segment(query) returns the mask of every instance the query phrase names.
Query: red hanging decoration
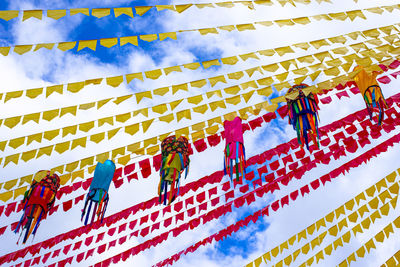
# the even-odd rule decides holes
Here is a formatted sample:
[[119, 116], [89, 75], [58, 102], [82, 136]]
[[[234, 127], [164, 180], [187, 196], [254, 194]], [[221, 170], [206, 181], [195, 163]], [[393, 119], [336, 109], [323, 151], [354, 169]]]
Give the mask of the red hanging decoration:
[[47, 214], [54, 204], [57, 191], [60, 186], [60, 179], [58, 175], [49, 171], [39, 171], [35, 176], [33, 181], [29, 190], [26, 191], [22, 203], [24, 207], [23, 210], [23, 214], [15, 230], [17, 234], [22, 227], [21, 236], [25, 229], [25, 234], [23, 238], [23, 243], [24, 245], [31, 234], [35, 235], [39, 226], [41, 221], [47, 217]]

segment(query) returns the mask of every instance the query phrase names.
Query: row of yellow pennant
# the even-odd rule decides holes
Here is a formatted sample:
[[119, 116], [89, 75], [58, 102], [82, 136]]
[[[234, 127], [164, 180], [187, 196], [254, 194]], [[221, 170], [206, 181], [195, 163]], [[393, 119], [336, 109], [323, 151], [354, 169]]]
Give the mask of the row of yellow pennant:
[[[112, 8], [74, 8], [68, 9], [46, 10], [8, 10], [0, 11], [0, 19], [8, 21], [18, 17], [22, 12], [22, 20], [24, 21], [33, 18], [41, 20], [46, 12], [47, 17], [57, 20], [66, 16], [68, 10], [70, 16], [81, 14], [98, 18], [110, 16], [112, 10], [116, 18], [122, 15], [126, 15], [133, 18], [134, 16], [134, 10], [136, 15], [142, 16], [149, 11], [154, 8], [158, 11], [169, 10], [181, 13], [193, 6], [202, 9], [207, 7], [212, 8], [218, 7], [231, 8], [237, 5], [242, 5], [251, 9], [255, 9], [253, 4], [260, 5], [265, 5], [272, 6], [273, 2], [269, 0], [257, 0], [255, 1], [229, 1], [209, 3], [193, 4], [194, 3], [175, 5], [163, 5], [124, 7]], [[331, 2], [328, 0], [322, 0], [325, 2]], [[298, 1], [305, 2], [304, 0], [300, 0]], [[289, 1], [285, 0], [285, 2], [289, 3]], [[310, 0], [307, 4], [312, 2]]]
[[[326, 229], [328, 224], [333, 224], [330, 228], [320, 234], [310, 242], [305, 244], [300, 248], [274, 265], [276, 267], [288, 266], [296, 260], [300, 253], [305, 255], [317, 247], [319, 247], [327, 236], [337, 237], [338, 233], [349, 227], [349, 223], [356, 225], [337, 239], [303, 263], [299, 266], [311, 266], [313, 262], [317, 263], [325, 258], [323, 257], [331, 254], [333, 250], [335, 250], [344, 243], [349, 243], [352, 235], [355, 237], [357, 233], [361, 233], [369, 228], [372, 222], [373, 225], [377, 219], [388, 215], [391, 206], [394, 210], [397, 204], [399, 189], [399, 183], [396, 179], [400, 168], [385, 177], [336, 209], [306, 228], [278, 246], [262, 255], [254, 261], [246, 265], [246, 267], [258, 267], [263, 260], [267, 265], [271, 265], [273, 259], [284, 253], [290, 246], [294, 246], [295, 242], [299, 242], [303, 239], [306, 239], [322, 229]], [[371, 216], [363, 219], [363, 215], [371, 211]], [[364, 205], [360, 206], [361, 201], [367, 202]], [[354, 211], [355, 206], [360, 207]]]
[[400, 5], [394, 5], [390, 6], [387, 6], [341, 12], [336, 13], [322, 14], [306, 17], [300, 17], [289, 19], [269, 21], [263, 21], [241, 24], [227, 25], [209, 28], [183, 30], [172, 32], [149, 34], [101, 39], [72, 41], [70, 42], [49, 43], [31, 44], [0, 47], [0, 53], [5, 56], [7, 56], [13, 47], [14, 52], [21, 55], [26, 53], [32, 50], [36, 51], [43, 48], [51, 50], [57, 43], [57, 48], [63, 51], [67, 51], [73, 49], [77, 46], [78, 51], [87, 48], [95, 51], [100, 40], [100, 45], [109, 48], [118, 45], [123, 46], [127, 44], [131, 44], [135, 46], [139, 46], [139, 39], [143, 41], [150, 42], [158, 40], [162, 41], [168, 38], [176, 40], [178, 32], [198, 32], [202, 35], [211, 34], [218, 34], [219, 30], [228, 31], [238, 30], [239, 31], [256, 30], [256, 25], [260, 25], [268, 27], [274, 25], [281, 27], [285, 26], [304, 25], [311, 23], [311, 19], [318, 21], [323, 20], [331, 21], [332, 20], [343, 21], [347, 19], [355, 20], [358, 17], [363, 19], [367, 19], [362, 11], [368, 11], [380, 14], [385, 10], [391, 12], [396, 9], [400, 9]]
[[[260, 60], [259, 56], [270, 57], [276, 55], [283, 56], [287, 54], [294, 53], [294, 48], [298, 48], [307, 50], [311, 47], [317, 49], [334, 44], [343, 44], [347, 42], [348, 38], [355, 40], [360, 37], [365, 38], [369, 37], [374, 39], [366, 41], [366, 43], [359, 43], [348, 46], [357, 52], [363, 49], [368, 49], [366, 44], [375, 45], [380, 45], [382, 41], [376, 39], [384, 34], [383, 39], [392, 44], [398, 37], [399, 29], [397, 24], [383, 27], [374, 28], [360, 32], [354, 32], [333, 37], [307, 42], [298, 43], [293, 45], [263, 50], [217, 59], [200, 62], [195, 62], [142, 72], [103, 78], [100, 77], [84, 81], [71, 83], [64, 85], [62, 84], [49, 86], [44, 88], [37, 88], [0, 93], [0, 100], [4, 97], [4, 102], [24, 96], [33, 99], [41, 95], [48, 97], [54, 93], [62, 94], [67, 91], [71, 93], [77, 93], [89, 85], [100, 85], [104, 79], [108, 85], [114, 87], [120, 86], [124, 81], [128, 84], [135, 80], [143, 82], [145, 78], [155, 80], [164, 75], [166, 76], [174, 72], [182, 72], [182, 69], [192, 70], [196, 70], [202, 67], [207, 69], [213, 66], [234, 65], [241, 61], [246, 61], [250, 59]], [[303, 63], [314, 63], [315, 57], [322, 62], [329, 54], [325, 51], [314, 55], [314, 57], [310, 55], [297, 58], [298, 62]], [[170, 89], [164, 88], [154, 89], [152, 95], [163, 95], [169, 92], [175, 93], [172, 87]], [[342, 55], [348, 52], [348, 48], [339, 47], [328, 51], [336, 55]], [[201, 88], [207, 84], [207, 80], [201, 80], [190, 82], [191, 87]], [[240, 72], [228, 74], [228, 79], [240, 79], [246, 73]], [[286, 70], [292, 65], [297, 66], [295, 61], [289, 60], [280, 63]], [[275, 71], [278, 67], [277, 63], [265, 66], [265, 71]], [[211, 80], [209, 85], [214, 85], [219, 81], [217, 77], [211, 77], [215, 79]], [[258, 69], [249, 69], [246, 74], [250, 74]], [[184, 87], [184, 85], [177, 85], [176, 90], [179, 86]]]
[[[281, 74], [245, 82], [238, 85], [208, 92], [187, 98], [186, 101], [190, 104], [196, 105], [193, 109], [188, 109], [164, 115], [169, 109], [172, 111], [185, 99], [176, 100], [171, 102], [158, 105], [108, 117], [102, 118], [96, 120], [49, 131], [3, 141], [0, 142], [0, 150], [4, 151], [7, 146], [15, 149], [26, 143], [28, 145], [34, 141], [41, 143], [43, 138], [50, 141], [62, 133], [62, 137], [69, 135], [75, 135], [78, 131], [87, 132], [94, 128], [96, 123], [99, 128], [105, 124], [113, 125], [117, 122], [124, 123], [130, 119], [140, 114], [148, 117], [150, 111], [158, 114], [162, 114], [163, 116], [124, 127], [126, 132], [134, 136], [141, 128], [145, 133], [152, 123], [156, 120], [169, 123], [175, 119], [179, 122], [185, 118], [191, 120], [191, 112], [203, 114], [209, 110], [214, 111], [219, 108], [225, 109], [227, 104], [236, 105], [240, 103], [244, 100], [246, 104], [255, 92], [261, 96], [269, 96], [273, 91], [271, 86], [273, 79], [279, 77], [280, 83], [274, 86], [279, 92], [286, 88], [292, 87], [287, 78], [289, 73], [300, 74], [294, 70]], [[338, 58], [334, 59], [335, 63], [333, 67], [330, 68], [329, 60], [326, 67], [324, 64], [310, 65], [311, 71], [307, 69], [302, 74], [306, 74], [293, 80], [296, 84], [303, 82], [309, 76], [314, 82], [321, 72], [328, 76], [333, 76], [335, 81], [343, 80], [347, 76], [339, 76], [341, 72], [340, 67], [345, 72], [349, 72], [352, 64], [355, 60], [358, 64], [367, 65], [372, 64], [371, 58], [376, 58], [379, 62], [384, 56], [391, 57], [389, 54], [383, 54], [379, 52], [370, 53], [374, 49], [369, 49], [368, 57], [364, 58], [359, 58], [356, 54], [352, 54], [344, 59]], [[22, 125], [32, 120], [38, 124], [40, 118], [49, 121], [59, 116], [60, 117], [69, 114], [76, 116], [78, 106], [71, 107], [25, 115], [21, 119], [21, 116], [9, 118], [4, 120], [4, 125], [10, 128], [14, 127], [22, 121]], [[80, 141], [71, 146], [72, 149], [78, 146], [84, 146], [89, 139], [97, 144], [98, 138], [86, 138], [75, 139]], [[209, 100], [213, 95], [222, 99], [201, 105], [200, 104], [206, 96]], [[384, 51], [391, 51], [392, 54], [397, 54], [398, 48], [385, 45]], [[113, 137], [121, 128], [122, 127], [108, 131], [109, 139]], [[285, 100], [283, 97], [272, 100], [274, 104]], [[104, 138], [106, 133], [104, 132], [96, 135]], [[256, 89], [244, 93], [242, 92], [250, 88]], [[96, 103], [98, 108], [100, 103], [104, 104], [102, 101]], [[58, 152], [64, 151], [60, 148], [55, 150]], [[223, 98], [223, 91], [227, 96]], [[288, 94], [285, 98], [292, 98]], [[95, 101], [92, 106], [97, 106]], [[263, 86], [268, 86], [260, 89], [259, 88]], [[232, 98], [227, 95], [234, 95]], [[115, 103], [122, 103], [116, 100]]]
[[[382, 267], [389, 267], [396, 266], [400, 265], [400, 250], [398, 251], [383, 264]], [[396, 262], [397, 259], [397, 264]]]
[[[154, 155], [160, 150], [159, 145], [165, 138], [174, 132], [169, 132], [143, 141], [135, 143], [93, 156], [67, 164], [53, 168], [52, 171], [56, 171], [61, 174], [61, 185], [79, 178], [85, 179], [85, 169], [88, 169], [88, 174], [92, 173], [95, 168], [94, 162], [103, 162], [107, 159], [112, 159], [119, 164], [125, 165], [134, 157], [133, 154], [140, 155]], [[277, 103], [286, 101], [284, 96], [271, 99], [272, 105], [267, 101], [263, 101], [257, 104], [221, 115], [207, 121], [200, 122], [181, 129], [175, 130], [174, 134], [178, 136], [190, 136], [192, 141], [195, 141], [218, 132], [224, 120], [231, 120], [238, 115], [245, 120], [249, 114], [257, 115], [263, 110], [270, 112], [274, 112], [278, 106]], [[30, 183], [33, 178], [33, 174], [5, 182], [3, 188], [10, 189], [18, 184], [19, 188], [3, 193], [0, 197], [7, 200], [13, 197], [16, 198], [25, 192], [20, 188], [25, 183]], [[6, 157], [4, 166], [11, 162], [18, 164], [19, 158], [25, 161], [29, 159], [33, 159], [37, 154], [44, 155], [48, 155], [56, 148], [53, 146], [43, 148]], [[323, 90], [332, 88], [339, 84], [352, 79], [357, 72], [352, 72], [337, 79], [324, 81], [314, 86], [310, 86], [307, 90], [315, 93], [322, 92]], [[64, 146], [68, 149], [73, 141], [62, 143], [61, 147]], [[117, 160], [114, 159], [121, 155]], [[188, 130], [190, 126], [192, 131]], [[378, 66], [374, 65], [371, 68]]]
[[[379, 232], [366, 242], [355, 252], [354, 252], [347, 257], [343, 262], [339, 264], [339, 267], [346, 267], [350, 266], [352, 261], [356, 262], [356, 254], [358, 258], [362, 258], [368, 253], [370, 253], [372, 249], [376, 248], [376, 244], [381, 243], [382, 243], [387, 239], [389, 238], [391, 234], [393, 234], [395, 229], [399, 229], [400, 227], [400, 216], [388, 224]], [[399, 266], [397, 265], [392, 265], [395, 266]], [[384, 215], [383, 212], [382, 215]]]

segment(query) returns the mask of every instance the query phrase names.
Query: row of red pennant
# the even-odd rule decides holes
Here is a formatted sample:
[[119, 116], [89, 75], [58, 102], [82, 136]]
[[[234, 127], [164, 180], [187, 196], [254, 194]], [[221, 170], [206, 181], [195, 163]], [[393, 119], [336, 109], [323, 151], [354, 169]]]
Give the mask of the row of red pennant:
[[[270, 169], [273, 171], [277, 170], [279, 166], [279, 160], [270, 163]], [[282, 159], [284, 165], [286, 166], [289, 162], [293, 162], [292, 156], [288, 155]], [[174, 208], [175, 211], [179, 212], [183, 206], [183, 202], [177, 202]], [[205, 200], [205, 192], [198, 194], [200, 195], [196, 198], [199, 203], [201, 199]], [[185, 201], [186, 205], [193, 204], [193, 197]], [[157, 218], [159, 211], [151, 213], [151, 218]], [[171, 207], [167, 207], [163, 209], [163, 214], [171, 211]], [[219, 182], [222, 178], [221, 173], [219, 173], [219, 178], [213, 182]], [[65, 203], [63, 204], [64, 208], [64, 211], [68, 210], [72, 204], [72, 200], [66, 203], [71, 202], [68, 209], [65, 208]], [[222, 188], [230, 188], [229, 181]], [[249, 173], [246, 177], [247, 179], [251, 179], [252, 173]], [[321, 128], [323, 133], [326, 131], [324, 129], [329, 127], [329, 125]], [[77, 199], [83, 199], [83, 195], [74, 200], [77, 205]], [[4, 227], [0, 231], [0, 235], [5, 231], [6, 227]], [[15, 229], [17, 222], [13, 224], [11, 226], [12, 229]], [[296, 168], [295, 164], [291, 164], [290, 167], [292, 169]], [[266, 166], [264, 166], [263, 169], [264, 172], [268, 172]], [[354, 115], [362, 113], [366, 114], [363, 110]], [[335, 139], [338, 140], [339, 134], [335, 135]], [[212, 194], [216, 194], [216, 188], [213, 189], [214, 193]], [[302, 151], [297, 153], [303, 154], [305, 153]], [[327, 145], [326, 142], [323, 141], [323, 144]], [[261, 184], [261, 179], [257, 183]], [[292, 143], [292, 144], [296, 145], [296, 142]], [[273, 157], [271, 155], [266, 158]], [[199, 209], [203, 209], [204, 205]], [[140, 221], [146, 222], [146, 220], [142, 220]], [[295, 148], [291, 145], [293, 150]], [[252, 159], [250, 159], [251, 164]], [[202, 198], [202, 193], [204, 196]], [[144, 217], [148, 217], [147, 215]], [[268, 175], [271, 176], [272, 174]], [[334, 129], [329, 129], [332, 130]], [[279, 176], [279, 171], [278, 174]], [[254, 178], [254, 173], [253, 176]]]
[[[316, 166], [316, 162], [314, 161], [321, 161], [321, 159], [317, 159], [312, 162], [310, 162], [307, 164], [308, 168], [299, 168], [301, 170], [302, 170], [300, 174], [292, 171], [292, 175], [285, 175], [282, 177], [274, 181], [273, 188], [272, 186], [267, 184], [263, 186], [258, 188], [255, 192], [260, 198], [263, 194], [264, 194], [271, 191], [272, 192], [275, 190], [279, 189], [279, 185], [276, 182], [278, 181], [285, 185], [290, 181], [288, 180], [294, 178], [292, 177], [300, 178], [308, 169], [309, 168], [312, 168]], [[231, 206], [232, 202], [236, 207], [242, 206], [246, 201], [249, 204], [254, 201], [255, 201], [254, 192], [251, 192], [233, 201], [231, 201], [229, 205], [227, 205], [221, 206], [211, 213], [211, 214], [215, 214], [210, 217], [209, 213], [202, 216], [203, 218], [203, 223], [204, 223], [215, 218], [217, 218], [221, 216], [233, 208]], [[338, 153], [337, 157], [340, 157], [341, 155], [345, 155], [344, 148], [345, 150], [345, 146], [342, 147], [338, 147], [338, 148], [340, 152], [342, 148], [342, 152]], [[141, 233], [142, 237], [149, 233], [151, 227], [147, 227], [143, 229], [142, 228], [142, 232], [144, 230], [145, 234]], [[86, 245], [90, 245], [93, 239], [93, 236], [88, 239], [84, 240]], [[305, 187], [300, 190], [302, 194], [309, 192], [309, 187]], [[127, 236], [120, 238], [117, 242], [122, 243], [126, 241], [128, 237], [128, 235]], [[126, 223], [123, 228], [119, 227], [118, 228], [119, 233], [125, 230], [127, 225]], [[179, 234], [179, 230], [172, 230], [174, 236], [178, 235]], [[104, 248], [105, 250], [105, 244], [99, 247], [99, 252], [105, 251], [102, 249]], [[193, 226], [197, 227], [200, 222], [200, 218], [198, 218], [193, 220], [197, 220], [198, 224]], [[139, 234], [138, 230], [137, 232], [136, 230], [134, 234], [130, 234], [130, 236], [138, 235]], [[53, 257], [55, 257], [59, 253], [61, 249], [59, 249], [57, 253], [53, 253]], [[83, 260], [82, 256], [78, 256], [76, 260]], [[262, 166], [259, 170], [259, 172], [263, 173], [264, 171]], [[113, 231], [111, 228], [111, 234], [115, 232], [117, 228], [113, 228]], [[279, 203], [277, 203], [272, 205], [273, 209]], [[380, 136], [372, 134], [376, 139]], [[111, 243], [111, 246], [114, 241], [114, 245], [117, 241], [117, 240], [115, 240], [111, 242]], [[64, 252], [68, 246], [70, 249], [71, 245], [69, 245], [64, 248]], [[393, 108], [392, 111], [388, 111], [389, 114], [393, 114]], [[230, 193], [234, 191], [229, 191], [225, 196], [230, 194]], [[400, 118], [399, 114], [395, 112], [394, 114], [395, 114]], [[400, 100], [400, 96], [397, 96], [398, 100]], [[181, 229], [182, 226], [181, 226], [177, 229]], [[388, 118], [388, 120], [394, 120], [389, 118]], [[351, 121], [349, 121], [349, 124], [351, 124]], [[329, 162], [325, 162], [326, 165]], [[248, 187], [244, 190], [248, 190]], [[103, 237], [105, 233], [102, 233]], [[88, 253], [87, 255], [91, 254], [92, 253]], [[81, 245], [82, 241], [80, 241]], [[352, 150], [351, 148], [348, 149]], [[333, 156], [335, 157], [334, 153]], [[365, 138], [365, 136], [362, 137]], [[262, 189], [264, 190], [259, 190]], [[229, 208], [227, 207], [230, 206]], [[162, 234], [163, 235], [166, 233]], [[67, 251], [68, 252], [69, 248]]]
[[[138, 179], [137, 173], [132, 173], [135, 169], [135, 163], [134, 163], [118, 169], [115, 172], [114, 182], [117, 188], [123, 183], [122, 179], [117, 180], [124, 175], [127, 176], [128, 180], [134, 179]], [[58, 192], [57, 198], [60, 199], [63, 194], [68, 194], [81, 187], [86, 190], [89, 187], [92, 177], [83, 182], [78, 182], [68, 186], [63, 186]], [[148, 178], [151, 173], [151, 168], [150, 159], [146, 159], [138, 162], [143, 178]], [[216, 146], [224, 137], [224, 133], [217, 134], [207, 137], [208, 142], [210, 146]], [[261, 116], [260, 118], [255, 119], [244, 125], [244, 131], [251, 129], [253, 130], [258, 127], [263, 122]], [[355, 87], [353, 87], [355, 84], [352, 80], [343, 85], [338, 85], [335, 89], [342, 90], [346, 87], [352, 87], [350, 90], [355, 94], [359, 93], [359, 90]], [[400, 63], [397, 59], [387, 66], [380, 64], [380, 68], [384, 71], [388, 71], [390, 69], [394, 69], [400, 66]], [[204, 139], [201, 139], [193, 143], [199, 152], [207, 148], [207, 145]], [[153, 166], [158, 172], [161, 159], [161, 155], [157, 155], [153, 157]], [[264, 119], [269, 121], [276, 118], [275, 113], [269, 113], [264, 115]], [[384, 76], [378, 79], [380, 82], [386, 84], [390, 82], [390, 78], [388, 76]], [[277, 113], [284, 117], [287, 111], [285, 106], [277, 110]], [[350, 97], [346, 91], [343, 91], [336, 94], [339, 99], [345, 96]], [[320, 101], [327, 104], [331, 102], [331, 97], [326, 97]], [[400, 73], [400, 71], [391, 74], [395, 79]], [[0, 216], [5, 209], [5, 206], [0, 206]], [[326, 93], [333, 89], [329, 89], [318, 95]]]
[[[274, 169], [272, 166], [271, 169]], [[277, 163], [279, 163], [278, 161]]]
[[[295, 201], [299, 195], [299, 190], [296, 190], [271, 204], [239, 221], [202, 240], [191, 246], [156, 264], [154, 266], [159, 267], [167, 265], [171, 265], [175, 262], [179, 260], [183, 253], [184, 255], [195, 252], [200, 246], [204, 246], [211, 243], [215, 240], [217, 242], [226, 238], [244, 227], [248, 226], [250, 222], [256, 223], [262, 216], [269, 216], [269, 208], [275, 211], [289, 204], [289, 198], [293, 201]], [[355, 168], [375, 157], [382, 152], [386, 152], [388, 148], [399, 142], [400, 144], [400, 134], [397, 134], [383, 143], [339, 167], [324, 175], [305, 186], [300, 189], [301, 194], [303, 197], [310, 192], [310, 187], [315, 191], [321, 186], [347, 172], [352, 168]], [[111, 262], [113, 263], [117, 263], [121, 260], [127, 260], [127, 251], [124, 252], [95, 265], [96, 267], [103, 266], [109, 266]]]
[[[122, 177], [125, 175], [129, 183], [132, 179], [138, 179], [138, 173], [134, 173], [135, 167], [134, 163], [121, 168], [117, 169], [113, 180], [115, 187], [118, 188], [123, 184], [124, 180]], [[57, 199], [61, 199], [63, 195], [68, 195], [80, 188], [86, 190], [89, 188], [92, 178], [90, 178], [85, 181], [80, 181], [68, 186], [61, 187], [57, 194]], [[264, 122], [269, 122], [274, 119], [276, 119], [276, 113], [268, 113], [255, 119], [246, 124], [243, 124], [244, 131], [253, 130], [259, 127], [261, 127]], [[0, 207], [0, 217], [4, 213], [7, 217], [14, 212], [20, 212], [23, 207], [21, 202], [18, 206], [17, 202], [13, 202]], [[148, 174], [151, 170], [150, 160], [146, 159], [138, 163], [143, 177], [148, 177]], [[72, 206], [77, 204], [84, 199], [84, 193], [76, 198], [66, 201], [62, 204], [64, 212], [65, 211], [69, 210]], [[213, 135], [208, 138], [208, 142], [211, 147], [218, 145], [223, 137], [223, 133]], [[204, 139], [200, 139], [193, 143], [198, 152], [204, 152], [208, 147]], [[158, 161], [162, 158], [159, 154], [153, 158], [153, 166], [158, 172], [159, 166]], [[50, 211], [50, 215], [57, 211], [61, 205], [60, 203]], [[329, 96], [321, 100], [322, 102], [331, 103], [331, 97]], [[349, 90], [354, 94], [358, 94], [359, 90], [355, 87], [353, 87]], [[282, 116], [285, 108], [285, 107], [278, 109], [278, 113]], [[339, 99], [342, 98], [338, 95], [345, 93], [347, 97], [349, 97], [346, 91], [336, 93]], [[153, 206], [158, 204], [155, 197], [151, 202]], [[0, 235], [5, 229], [3, 226], [0, 230]], [[150, 208], [149, 203], [147, 203], [145, 207]], [[324, 99], [330, 99], [325, 102]], [[182, 189], [185, 193], [185, 188]]]

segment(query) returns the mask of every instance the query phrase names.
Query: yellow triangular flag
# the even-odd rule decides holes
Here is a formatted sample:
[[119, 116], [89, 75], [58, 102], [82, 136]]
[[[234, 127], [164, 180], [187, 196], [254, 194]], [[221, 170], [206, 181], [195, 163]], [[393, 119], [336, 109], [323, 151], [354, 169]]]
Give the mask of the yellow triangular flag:
[[110, 48], [118, 44], [118, 38], [107, 38], [103, 39], [100, 39], [100, 45], [104, 46], [105, 47]]
[[72, 16], [78, 14], [83, 14], [87, 16], [89, 16], [89, 9], [87, 8], [73, 8], [75, 9], [70, 9], [70, 15]]
[[126, 37], [120, 37], [120, 46], [124, 46], [124, 45], [129, 43], [130, 44], [137, 46], [138, 46], [138, 37], [136, 36], [128, 36]]
[[8, 21], [15, 18], [19, 16], [19, 11], [17, 10], [4, 10], [0, 11], [0, 19], [2, 19], [6, 21]]
[[118, 87], [123, 81], [123, 76], [116, 76], [114, 77], [110, 77], [106, 78], [106, 80], [107, 84], [113, 87]]
[[152, 99], [152, 92], [150, 91], [145, 91], [143, 92], [137, 93], [135, 94], [137, 101], [138, 105], [139, 104], [141, 100], [145, 97], [150, 98], [148, 99]]
[[49, 50], [53, 49], [53, 48], [55, 44], [53, 43], [45, 43], [41, 44], [37, 44], [34, 49], [34, 51], [36, 51], [42, 48], [45, 48]]
[[77, 42], [61, 42], [60, 44], [59, 42], [57, 48], [65, 52], [65, 51], [73, 49], [76, 45]]
[[162, 74], [162, 73], [161, 69], [155, 69], [157, 70], [147, 71], [145, 72], [145, 76], [150, 79], [153, 79], [154, 80], [159, 78]]
[[114, 13], [115, 17], [118, 17], [124, 14], [128, 16], [133, 18], [134, 17], [133, 15], [133, 11], [131, 7], [125, 7], [121, 8], [114, 8]]
[[47, 17], [57, 20], [65, 16], [66, 16], [66, 10], [64, 9], [61, 9], [57, 10], [47, 10]]
[[28, 52], [32, 49], [33, 46], [31, 45], [18, 45], [14, 47], [14, 52], [18, 54], [22, 55]]
[[160, 33], [159, 35], [160, 41], [162, 41], [166, 39], [167, 38], [174, 39], [172, 40], [177, 40], [177, 33], [175, 32], [168, 32], [164, 33]]
[[153, 6], [136, 6], [135, 9], [136, 13], [141, 16], [143, 15], [150, 10]]
[[83, 40], [79, 41], [77, 52], [78, 51], [79, 51], [85, 48], [88, 48], [94, 51], [96, 51], [97, 41], [98, 40]]
[[128, 84], [134, 79], [137, 79], [143, 81], [143, 74], [141, 73], [133, 73], [125, 75], [126, 76], [126, 80]]
[[145, 133], [151, 125], [154, 120], [155, 119], [149, 119], [151, 120], [144, 121], [141, 123], [143, 128], [143, 133]]
[[238, 62], [238, 58], [236, 56], [232, 56], [232, 57], [221, 58], [221, 62], [224, 64], [229, 65], [234, 65]]
[[150, 42], [157, 40], [158, 38], [157, 34], [147, 34], [145, 35], [141, 35], [139, 36], [141, 40], [145, 41]]
[[36, 18], [40, 20], [42, 19], [42, 15], [43, 11], [41, 10], [24, 10], [23, 13], [23, 17], [22, 21], [24, 21], [30, 18]]

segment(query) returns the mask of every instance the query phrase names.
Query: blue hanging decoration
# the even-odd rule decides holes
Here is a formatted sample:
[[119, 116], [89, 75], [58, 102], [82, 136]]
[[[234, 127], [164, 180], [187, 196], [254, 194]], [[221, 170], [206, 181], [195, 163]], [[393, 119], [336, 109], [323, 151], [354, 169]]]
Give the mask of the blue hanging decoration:
[[[104, 215], [108, 204], [109, 198], [108, 190], [111, 182], [113, 178], [116, 167], [113, 161], [107, 160], [103, 163], [98, 162], [96, 166], [93, 179], [90, 187], [89, 192], [86, 197], [84, 208], [81, 215], [81, 222], [85, 216], [84, 224], [87, 225], [90, 219], [90, 225], [94, 222], [96, 213], [97, 215], [97, 221], [99, 220], [103, 222]], [[90, 214], [92, 209], [92, 205], [94, 205], [93, 212], [91, 218], [90, 218]]]

